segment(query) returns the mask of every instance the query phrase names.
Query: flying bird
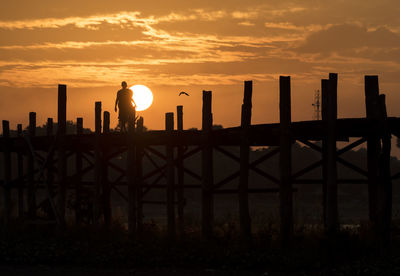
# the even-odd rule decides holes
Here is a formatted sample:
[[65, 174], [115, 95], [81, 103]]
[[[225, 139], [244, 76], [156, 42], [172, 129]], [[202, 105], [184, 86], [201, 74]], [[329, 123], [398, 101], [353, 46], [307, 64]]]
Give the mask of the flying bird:
[[189, 96], [189, 94], [183, 91], [179, 93], [179, 96], [183, 95], [181, 94], [188, 96]]

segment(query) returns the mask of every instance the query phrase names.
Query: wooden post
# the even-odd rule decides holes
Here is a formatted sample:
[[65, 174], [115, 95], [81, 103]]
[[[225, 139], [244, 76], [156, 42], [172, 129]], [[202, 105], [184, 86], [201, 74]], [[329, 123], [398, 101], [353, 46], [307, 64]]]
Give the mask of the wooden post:
[[131, 236], [135, 237], [137, 227], [136, 198], [137, 197], [135, 184], [136, 180], [135, 159], [135, 145], [134, 141], [135, 137], [135, 122], [134, 120], [135, 116], [135, 112], [132, 119], [131, 117], [128, 122], [127, 147], [128, 147], [127, 156], [127, 165], [126, 170], [128, 190], [128, 231]]
[[365, 95], [366, 117], [371, 123], [369, 129], [371, 130], [367, 139], [367, 158], [368, 180], [368, 188], [369, 210], [369, 217], [372, 228], [375, 228], [377, 221], [377, 187], [379, 180], [378, 173], [379, 175], [379, 154], [380, 150], [379, 135], [376, 130], [378, 128], [379, 110], [379, 91], [378, 76], [365, 76]]
[[4, 120], [2, 121], [3, 133], [3, 138], [5, 139], [4, 143], [5, 145], [3, 154], [4, 154], [3, 166], [4, 170], [4, 180], [3, 184], [4, 192], [4, 227], [8, 227], [11, 215], [11, 176], [12, 172], [11, 163], [11, 153], [9, 143], [10, 134], [9, 121]]
[[280, 150], [280, 221], [280, 232], [282, 245], [285, 247], [289, 247], [293, 232], [293, 208], [292, 185], [292, 181], [291, 177], [292, 173], [292, 155], [291, 150], [292, 144], [291, 129], [291, 90], [290, 77], [281, 76], [280, 79]]
[[327, 229], [327, 219], [326, 215], [327, 203], [327, 184], [328, 180], [327, 169], [327, 138], [328, 112], [327, 114], [328, 108], [328, 90], [329, 80], [324, 78], [321, 82], [321, 95], [322, 101], [321, 99], [322, 106], [321, 115], [324, 128], [324, 137], [322, 140], [322, 176], [323, 180], [322, 187], [322, 197], [323, 219], [323, 224], [325, 229]]
[[327, 202], [326, 215], [327, 233], [334, 234], [338, 231], [339, 227], [338, 215], [337, 194], [337, 175], [336, 152], [336, 131], [337, 109], [337, 74], [331, 73], [329, 75], [329, 80], [327, 100], [327, 121], [328, 119], [327, 126], [327, 193], [326, 204]]
[[391, 145], [391, 134], [387, 122], [387, 116], [385, 100], [385, 95], [379, 95], [380, 118], [382, 149], [379, 159], [379, 181], [377, 187], [377, 217], [379, 221], [380, 247], [382, 253], [384, 253], [390, 249], [391, 241], [391, 231], [392, 209], [392, 187], [390, 159]]
[[103, 116], [103, 133], [109, 133], [110, 131], [110, 113], [108, 111], [104, 111]]
[[137, 196], [137, 227], [138, 233], [143, 233], [143, 178], [142, 180], [143, 174], [143, 168], [142, 161], [144, 153], [143, 143], [141, 135], [143, 132], [144, 124], [144, 120], [141, 116], [137, 121], [137, 136], [138, 138], [136, 152], [136, 182], [137, 192], [136, 190]]
[[[175, 184], [174, 155], [174, 150], [173, 146], [169, 145], [171, 143], [169, 141], [166, 148], [167, 175], [167, 221], [168, 237], [173, 240], [176, 234], [175, 227], [175, 207], [174, 203], [175, 199]], [[174, 118], [173, 113], [166, 113], [165, 118], [165, 128], [167, 133], [170, 134], [174, 131]], [[167, 140], [171, 141], [171, 139]]]
[[213, 159], [212, 134], [212, 125], [213, 121], [212, 114], [212, 91], [203, 91], [203, 99], [202, 122], [203, 139], [202, 160], [202, 234], [204, 238], [211, 238], [213, 231], [213, 185]]
[[66, 85], [59, 84], [58, 87], [58, 134], [59, 138], [58, 153], [58, 180], [59, 184], [58, 191], [58, 207], [61, 223], [61, 227], [65, 227], [65, 213], [67, 190], [67, 184], [66, 180], [67, 174], [67, 159], [65, 147], [66, 125], [66, 106], [67, 102]]
[[[103, 199], [103, 203], [104, 209], [103, 207], [105, 225], [108, 227], [111, 225], [112, 216], [111, 201], [111, 189], [110, 184], [108, 178], [108, 155], [109, 149], [108, 145], [103, 145], [102, 168], [102, 179]], [[110, 114], [108, 111], [104, 111], [103, 116], [103, 133], [107, 134], [108, 133], [110, 132]]]
[[241, 133], [240, 156], [240, 174], [238, 190], [239, 194], [239, 212], [241, 232], [244, 238], [251, 240], [251, 221], [249, 209], [248, 194], [249, 163], [249, 129], [251, 124], [252, 100], [252, 81], [245, 81], [244, 86], [244, 95], [241, 113]]
[[94, 219], [94, 223], [97, 224], [100, 218], [101, 203], [101, 199], [100, 197], [101, 193], [102, 181], [102, 165], [101, 142], [101, 130], [102, 126], [101, 119], [101, 102], [95, 102], [95, 173], [95, 177], [94, 198], [93, 205], [94, 209], [93, 211]]
[[[79, 146], [76, 151], [75, 167], [77, 176], [78, 176], [75, 183], [76, 201], [75, 216], [76, 224], [80, 225], [82, 222], [82, 213], [81, 209], [82, 199], [82, 176], [81, 174], [83, 166], [83, 155], [81, 150]], [[77, 123], [76, 134], [80, 137], [83, 133], [83, 118], [77, 118]]]
[[[47, 191], [49, 192], [48, 196], [53, 198], [54, 194], [53, 185], [54, 181], [53, 166], [54, 168], [53, 159], [53, 155], [51, 154], [49, 149], [48, 155], [46, 173], [46, 184], [49, 190]], [[48, 137], [52, 137], [53, 135], [53, 127], [54, 127], [52, 118], [48, 118], [47, 120], [46, 131], [46, 136]], [[49, 203], [51, 199], [49, 197], [49, 201]]]
[[[184, 235], [184, 207], [185, 203], [184, 196], [184, 178], [183, 161], [184, 149], [181, 145], [177, 147], [177, 198], [178, 206], [177, 210], [178, 216], [178, 230], [181, 237]], [[182, 133], [183, 129], [183, 106], [177, 106], [177, 129], [178, 133]]]
[[[18, 184], [18, 216], [21, 220], [22, 219], [24, 215], [24, 182], [23, 178], [24, 170], [24, 162], [23, 155], [21, 151], [18, 151], [17, 156], [17, 172], [19, 181]], [[22, 128], [22, 124], [18, 124], [17, 127], [18, 137], [22, 138], [23, 133]]]
[[[27, 197], [28, 203], [28, 217], [33, 220], [36, 216], [36, 195], [35, 174], [34, 172], [35, 168], [34, 159], [33, 153], [29, 151], [28, 156], [28, 193]], [[36, 132], [36, 113], [34, 112], [30, 112], [29, 115], [29, 139], [31, 139], [35, 136]]]

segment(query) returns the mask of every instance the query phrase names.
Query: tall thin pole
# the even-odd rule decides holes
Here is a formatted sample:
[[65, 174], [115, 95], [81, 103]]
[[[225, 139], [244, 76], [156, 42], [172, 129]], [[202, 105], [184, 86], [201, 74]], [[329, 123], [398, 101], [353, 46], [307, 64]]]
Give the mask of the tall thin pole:
[[280, 228], [282, 245], [285, 247], [289, 247], [293, 232], [293, 206], [292, 185], [292, 181], [291, 177], [292, 173], [292, 153], [291, 149], [292, 145], [291, 124], [291, 91], [290, 76], [281, 76], [280, 79], [280, 150], [280, 162], [279, 160], [280, 168], [280, 218], [281, 224]]
[[[34, 153], [29, 151], [28, 157], [28, 190], [27, 194], [28, 206], [28, 217], [33, 220], [36, 216], [36, 194], [35, 173]], [[36, 113], [34, 112], [30, 112], [29, 115], [29, 139], [32, 139], [36, 134]]]
[[213, 193], [213, 187], [214, 183], [213, 176], [213, 148], [211, 143], [212, 124], [213, 121], [212, 116], [212, 110], [211, 106], [212, 98], [212, 91], [203, 91], [202, 135], [203, 135], [202, 163], [202, 231], [203, 237], [208, 238], [212, 237], [213, 229], [214, 212]]
[[[18, 182], [18, 216], [21, 220], [22, 219], [24, 215], [24, 182], [23, 178], [24, 170], [24, 160], [23, 155], [21, 150], [19, 150], [17, 154], [17, 172], [19, 181]], [[18, 137], [22, 139], [23, 132], [22, 128], [22, 124], [18, 124], [17, 127]]]
[[245, 81], [244, 86], [244, 95], [241, 114], [241, 132], [240, 155], [240, 171], [238, 192], [239, 198], [239, 212], [241, 231], [243, 237], [247, 239], [251, 239], [251, 221], [249, 209], [248, 191], [249, 171], [249, 157], [250, 153], [249, 138], [249, 130], [251, 123], [252, 99], [252, 81]]
[[59, 138], [58, 163], [58, 180], [59, 184], [58, 191], [58, 206], [62, 227], [65, 223], [65, 210], [66, 204], [67, 184], [66, 180], [67, 174], [67, 159], [65, 147], [66, 125], [66, 106], [67, 102], [66, 85], [59, 84], [58, 89], [58, 134]]
[[329, 74], [328, 94], [327, 99], [328, 103], [327, 108], [327, 114], [328, 118], [327, 127], [327, 204], [326, 215], [327, 229], [326, 229], [329, 234], [333, 234], [337, 232], [339, 227], [338, 213], [337, 184], [337, 175], [336, 152], [336, 139], [337, 102], [337, 74], [333, 73]]
[[4, 227], [8, 227], [11, 215], [11, 175], [12, 171], [11, 162], [11, 153], [9, 145], [10, 131], [9, 125], [9, 121], [3, 120], [2, 122], [4, 143], [5, 145], [3, 153], [4, 157], [3, 163], [4, 173], [4, 182], [3, 186], [4, 192]]
[[[184, 198], [184, 175], [183, 162], [184, 148], [180, 144], [177, 148], [177, 192], [178, 210], [177, 208], [178, 214], [178, 229], [180, 236], [184, 235], [184, 207], [185, 203]], [[182, 133], [183, 129], [183, 106], [177, 106], [177, 129], [178, 133]]]

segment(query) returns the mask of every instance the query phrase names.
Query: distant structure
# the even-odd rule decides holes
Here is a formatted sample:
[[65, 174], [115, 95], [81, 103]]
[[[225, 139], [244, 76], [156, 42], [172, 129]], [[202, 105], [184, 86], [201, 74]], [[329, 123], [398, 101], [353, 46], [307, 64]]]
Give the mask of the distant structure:
[[316, 90], [314, 94], [314, 103], [312, 105], [314, 108], [313, 116], [313, 120], [320, 120], [320, 116], [321, 112], [320, 107], [320, 90]]

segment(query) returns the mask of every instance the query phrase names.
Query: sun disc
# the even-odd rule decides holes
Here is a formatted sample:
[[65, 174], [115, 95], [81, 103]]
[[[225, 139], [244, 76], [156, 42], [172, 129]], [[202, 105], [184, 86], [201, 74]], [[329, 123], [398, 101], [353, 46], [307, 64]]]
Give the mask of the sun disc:
[[129, 88], [134, 92], [132, 97], [136, 105], [136, 111], [142, 111], [150, 107], [153, 101], [153, 95], [150, 89], [147, 87], [143, 85], [135, 85]]

